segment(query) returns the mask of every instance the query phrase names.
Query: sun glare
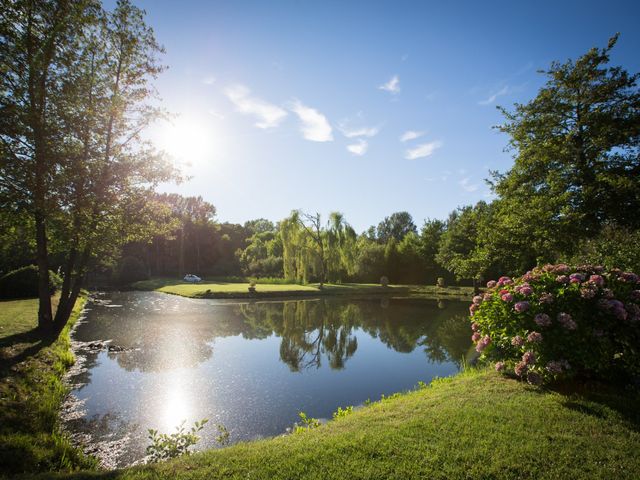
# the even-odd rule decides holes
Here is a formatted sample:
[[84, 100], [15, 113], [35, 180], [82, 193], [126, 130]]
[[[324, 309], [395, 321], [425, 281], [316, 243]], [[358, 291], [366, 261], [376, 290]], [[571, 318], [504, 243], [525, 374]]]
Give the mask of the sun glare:
[[180, 117], [165, 125], [161, 130], [158, 142], [158, 146], [177, 160], [192, 165], [209, 161], [214, 154], [213, 143], [214, 134], [204, 123], [185, 116], [186, 117]]

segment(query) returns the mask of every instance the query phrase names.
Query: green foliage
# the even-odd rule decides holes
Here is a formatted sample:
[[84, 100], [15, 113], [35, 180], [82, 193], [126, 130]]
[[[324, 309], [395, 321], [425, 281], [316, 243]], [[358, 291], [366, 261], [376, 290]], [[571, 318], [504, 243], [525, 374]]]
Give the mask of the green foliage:
[[130, 284], [134, 282], [141, 281], [148, 279], [148, 275], [146, 266], [140, 258], [131, 256], [126, 256], [120, 262], [119, 267], [119, 271], [117, 280], [119, 284], [126, 285]]
[[333, 411], [332, 417], [334, 420], [338, 419], [343, 418], [353, 413], [354, 406], [348, 406], [343, 409], [340, 406], [334, 413]]
[[[38, 296], [38, 270], [36, 266], [30, 265], [12, 271], [0, 277], [0, 298], [5, 299], [33, 298]], [[56, 273], [49, 271], [49, 290], [51, 296], [61, 287], [62, 280]]]
[[146, 447], [147, 458], [149, 462], [153, 463], [190, 454], [189, 448], [197, 443], [200, 437], [196, 434], [203, 429], [208, 420], [207, 418], [197, 422], [188, 430], [186, 430], [185, 421], [176, 427], [176, 431], [170, 434], [160, 433], [154, 429], [148, 429], [148, 438], [151, 443]]
[[570, 264], [587, 263], [604, 266], [610, 268], [618, 267], [622, 269], [636, 272], [640, 271], [640, 230], [631, 230], [627, 228], [608, 225], [595, 237], [590, 239], [584, 239], [577, 245], [575, 253], [566, 259]]
[[[616, 34], [605, 48], [593, 48], [576, 60], [569, 60], [563, 63], [553, 62], [548, 70], [543, 72], [548, 81], [528, 104], [516, 104], [514, 111], [501, 110], [507, 120], [498, 129], [510, 136], [509, 146], [515, 153], [515, 163], [509, 171], [503, 174], [494, 173], [494, 187], [504, 205], [502, 216], [506, 218], [496, 230], [508, 227], [510, 236], [519, 236], [518, 245], [528, 240], [536, 242], [535, 255], [544, 256], [545, 250], [570, 252], [576, 240], [595, 237], [604, 225], [613, 223], [636, 230], [640, 225], [640, 158], [638, 154], [638, 139], [640, 135], [640, 91], [638, 87], [639, 74], [630, 74], [620, 67], [609, 66], [610, 54], [618, 39]], [[517, 225], [523, 221], [528, 228]]]
[[218, 443], [224, 446], [226, 446], [230, 444], [230, 433], [228, 429], [222, 424], [217, 424], [216, 426], [218, 433], [218, 434], [215, 438]]
[[408, 233], [417, 233], [417, 229], [412, 217], [407, 211], [393, 213], [391, 216], [385, 218], [377, 227], [377, 238], [379, 242], [386, 243], [393, 238], [397, 242], [401, 242]]
[[300, 434], [308, 431], [309, 430], [314, 429], [320, 426], [320, 422], [317, 418], [308, 417], [305, 412], [299, 412], [299, 414], [301, 425], [296, 423], [294, 426], [293, 433]]
[[520, 278], [501, 277], [498, 282], [488, 282], [489, 290], [482, 296], [475, 296], [471, 307], [473, 339], [476, 343], [476, 349], [484, 358], [498, 360], [496, 370], [513, 369], [516, 375], [534, 384], [561, 377], [576, 376], [626, 382], [640, 374], [640, 352], [636, 349], [640, 341], [640, 279], [635, 273], [586, 265], [575, 267], [559, 264], [536, 268]]

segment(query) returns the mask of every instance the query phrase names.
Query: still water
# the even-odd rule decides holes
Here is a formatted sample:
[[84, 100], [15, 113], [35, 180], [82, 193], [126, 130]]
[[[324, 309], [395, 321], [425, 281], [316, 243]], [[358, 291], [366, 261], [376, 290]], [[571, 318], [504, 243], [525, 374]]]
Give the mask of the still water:
[[[215, 447], [216, 424], [223, 424], [230, 431], [232, 443], [281, 434], [297, 420], [300, 410], [315, 418], [329, 418], [338, 406], [361, 405], [364, 401], [415, 387], [417, 383], [457, 372], [471, 345], [466, 303], [454, 301], [311, 299], [287, 301], [247, 302], [220, 300], [196, 300], [153, 292], [117, 292], [96, 296], [87, 306], [86, 318], [77, 327], [72, 337], [80, 362], [69, 378], [73, 391], [64, 419], [66, 428], [92, 445], [107, 466], [123, 466], [144, 458], [148, 428], [170, 433], [183, 419], [189, 424], [204, 417], [209, 419], [198, 448]], [[109, 340], [108, 348], [97, 342]]]

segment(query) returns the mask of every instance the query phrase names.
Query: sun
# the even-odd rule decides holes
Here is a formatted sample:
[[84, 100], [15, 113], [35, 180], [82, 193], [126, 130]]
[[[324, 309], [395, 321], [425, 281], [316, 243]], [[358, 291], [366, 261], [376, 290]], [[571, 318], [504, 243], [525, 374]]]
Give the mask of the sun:
[[206, 123], [197, 119], [196, 117], [181, 116], [165, 124], [159, 133], [158, 143], [158, 147], [179, 161], [190, 165], [199, 164], [209, 161], [212, 157], [214, 153], [213, 143], [214, 135], [212, 129], [208, 127]]

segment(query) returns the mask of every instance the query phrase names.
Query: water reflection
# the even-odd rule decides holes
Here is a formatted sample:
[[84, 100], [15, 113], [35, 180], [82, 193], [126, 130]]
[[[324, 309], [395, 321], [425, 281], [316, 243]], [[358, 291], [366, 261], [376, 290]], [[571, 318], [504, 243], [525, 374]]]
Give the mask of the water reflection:
[[80, 324], [73, 338], [80, 342], [110, 340], [110, 351], [88, 352], [84, 370], [71, 381], [80, 385], [73, 394], [84, 403], [84, 427], [76, 423], [69, 425], [73, 431], [94, 431], [94, 439], [107, 438], [112, 442], [123, 438], [123, 424], [128, 426], [126, 446], [119, 449], [116, 465], [122, 465], [140, 459], [144, 454], [146, 428], [157, 428], [167, 431], [184, 420], [210, 419], [203, 446], [212, 447], [216, 423], [223, 423], [231, 432], [232, 442], [281, 433], [295, 421], [298, 412], [303, 410], [315, 417], [329, 417], [338, 406], [356, 405], [368, 399], [410, 388], [420, 381], [457, 372], [470, 346], [466, 304], [400, 300], [353, 301], [342, 299], [325, 299], [244, 303], [210, 300], [195, 300], [149, 292], [110, 293], [108, 300], [122, 307], [112, 308], [106, 300], [91, 304], [86, 323]]

